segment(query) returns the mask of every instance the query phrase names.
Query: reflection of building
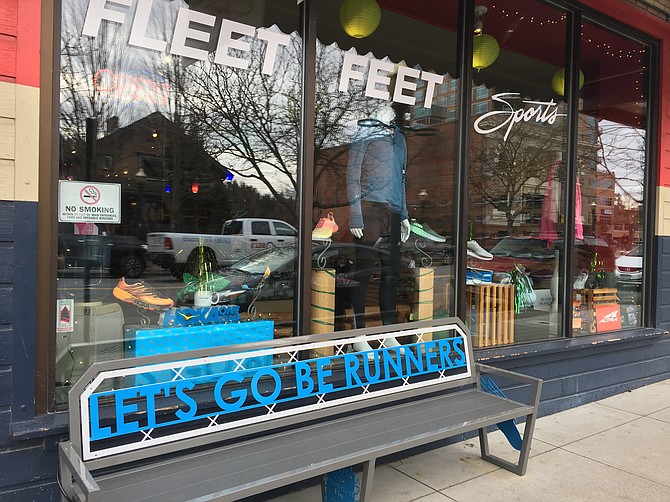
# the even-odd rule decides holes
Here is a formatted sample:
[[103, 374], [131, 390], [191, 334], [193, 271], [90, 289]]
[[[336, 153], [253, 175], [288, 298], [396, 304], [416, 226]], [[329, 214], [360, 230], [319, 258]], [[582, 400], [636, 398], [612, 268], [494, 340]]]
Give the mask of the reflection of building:
[[[90, 181], [120, 183], [122, 187], [122, 215], [134, 214], [131, 218], [123, 217], [123, 224], [116, 229], [118, 233], [135, 234], [142, 239], [147, 232], [169, 229], [183, 231], [201, 228], [209, 223], [209, 209], [213, 204], [213, 197], [222, 192], [227, 170], [207, 153], [198, 142], [183, 132], [179, 126], [157, 111], [119, 129], [117, 117], [108, 119], [104, 135], [95, 143], [96, 156], [91, 169]], [[62, 176], [76, 180], [85, 179], [83, 163], [85, 145], [77, 145], [63, 162]]]

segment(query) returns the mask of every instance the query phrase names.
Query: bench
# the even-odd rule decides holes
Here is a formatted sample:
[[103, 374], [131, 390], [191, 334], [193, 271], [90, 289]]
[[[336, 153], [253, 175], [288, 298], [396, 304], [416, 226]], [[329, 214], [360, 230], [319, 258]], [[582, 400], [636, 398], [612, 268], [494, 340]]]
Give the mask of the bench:
[[[525, 475], [541, 389], [542, 380], [475, 363], [467, 329], [460, 319], [454, 318], [283, 339], [181, 353], [95, 363], [69, 391], [70, 438], [59, 444], [59, 483], [68, 500], [107, 501], [135, 501], [236, 500], [361, 464], [360, 501], [370, 500], [376, 459], [464, 433], [479, 431], [482, 458], [519, 475]], [[497, 424], [511, 425], [515, 419], [526, 419], [517, 463], [494, 456], [489, 450], [486, 429]], [[517, 394], [529, 398], [521, 402], [507, 398], [480, 379], [486, 372]], [[351, 352], [354, 343], [358, 347], [366, 341], [373, 350], [365, 352]]]

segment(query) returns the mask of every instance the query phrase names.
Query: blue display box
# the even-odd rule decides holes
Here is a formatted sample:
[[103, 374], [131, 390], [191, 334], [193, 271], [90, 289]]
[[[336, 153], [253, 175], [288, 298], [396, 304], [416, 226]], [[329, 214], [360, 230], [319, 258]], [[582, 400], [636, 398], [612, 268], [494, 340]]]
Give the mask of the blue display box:
[[[145, 328], [139, 327], [126, 327], [126, 358], [160, 355], [199, 349], [218, 347], [270, 340], [274, 337], [274, 322], [269, 320], [248, 321], [224, 324], [164, 328], [160, 327]], [[236, 370], [237, 364], [231, 361], [185, 368], [181, 375], [186, 378], [214, 375]], [[140, 374], [135, 377], [135, 385], [142, 385], [159, 382], [169, 381], [174, 377], [174, 373], [167, 371]], [[270, 355], [245, 359], [244, 365], [246, 369], [264, 366], [273, 364]]]
[[493, 272], [489, 270], [478, 269], [468, 268], [466, 271], [466, 284], [471, 285], [475, 285], [485, 283], [491, 283], [493, 279]]

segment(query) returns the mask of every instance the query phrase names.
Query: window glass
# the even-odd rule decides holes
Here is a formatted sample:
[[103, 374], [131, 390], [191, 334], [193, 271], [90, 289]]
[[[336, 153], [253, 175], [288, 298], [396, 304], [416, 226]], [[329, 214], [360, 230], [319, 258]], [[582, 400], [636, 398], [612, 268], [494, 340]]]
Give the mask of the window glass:
[[[290, 0], [223, 2], [184, 0], [144, 2], [90, 2], [86, 0], [62, 0], [61, 34], [58, 289], [58, 321], [56, 337], [56, 399], [64, 404], [68, 387], [95, 361], [193, 349], [293, 334], [293, 306], [295, 243], [297, 168], [299, 146], [302, 42], [298, 32], [298, 5]], [[231, 305], [239, 307], [244, 333], [211, 337], [201, 313]], [[190, 326], [178, 326], [175, 311], [189, 307]], [[269, 219], [280, 220], [282, 238], [271, 235]], [[166, 332], [166, 324], [179, 329]]]
[[252, 235], [271, 235], [270, 224], [266, 221], [252, 221], [251, 224], [252, 231]]
[[467, 251], [466, 301], [470, 312], [468, 321], [476, 348], [525, 342], [559, 336], [562, 332], [560, 314], [565, 304], [560, 292], [562, 258], [566, 243], [563, 233], [566, 185], [565, 166], [563, 162], [567, 132], [567, 108], [551, 90], [552, 76], [564, 66], [566, 17], [562, 11], [535, 1], [491, 3], [476, 7], [473, 64], [473, 97], [486, 100], [473, 105], [468, 173], [469, 192], [467, 213], [469, 224]]
[[447, 120], [459, 104], [448, 100], [446, 90], [459, 88], [457, 49], [458, 2], [401, 2], [394, 0], [379, 0], [380, 23], [361, 39], [350, 35], [355, 23], [340, 15], [341, 2], [318, 3], [317, 102], [313, 228], [315, 289], [321, 293], [312, 298], [315, 332], [404, 322], [453, 315], [453, 200], [457, 123]]
[[276, 221], [274, 222], [275, 234], [283, 236], [296, 236], [296, 230], [292, 227], [286, 224], [281, 222]]
[[647, 135], [646, 126], [648, 67], [648, 47], [588, 22], [582, 25], [581, 45], [579, 138], [577, 175], [582, 188], [578, 194], [577, 206], [582, 208], [581, 214], [587, 253], [577, 256], [574, 300], [575, 316], [573, 323], [573, 334], [596, 333], [641, 326], [642, 290], [644, 263], [642, 242], [646, 239], [644, 220]]

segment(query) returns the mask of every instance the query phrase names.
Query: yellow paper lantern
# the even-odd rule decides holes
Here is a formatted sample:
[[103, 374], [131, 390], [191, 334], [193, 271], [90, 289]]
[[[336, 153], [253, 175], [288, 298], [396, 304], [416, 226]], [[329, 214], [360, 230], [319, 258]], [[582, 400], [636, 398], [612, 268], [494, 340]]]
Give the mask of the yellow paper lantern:
[[[561, 68], [556, 71], [552, 78], [552, 88], [558, 95], [563, 96], [565, 91], [565, 68]], [[583, 73], [579, 70], [579, 90], [583, 87], [585, 78]]]
[[346, 33], [350, 36], [356, 38], [363, 38], [369, 36], [375, 31], [379, 24], [381, 19], [381, 9], [375, 0], [345, 0], [340, 9], [340, 23]]
[[493, 36], [486, 34], [482, 34], [474, 36], [473, 53], [473, 68], [477, 69], [478, 71], [489, 66], [495, 62], [499, 54], [499, 45], [497, 41]]

